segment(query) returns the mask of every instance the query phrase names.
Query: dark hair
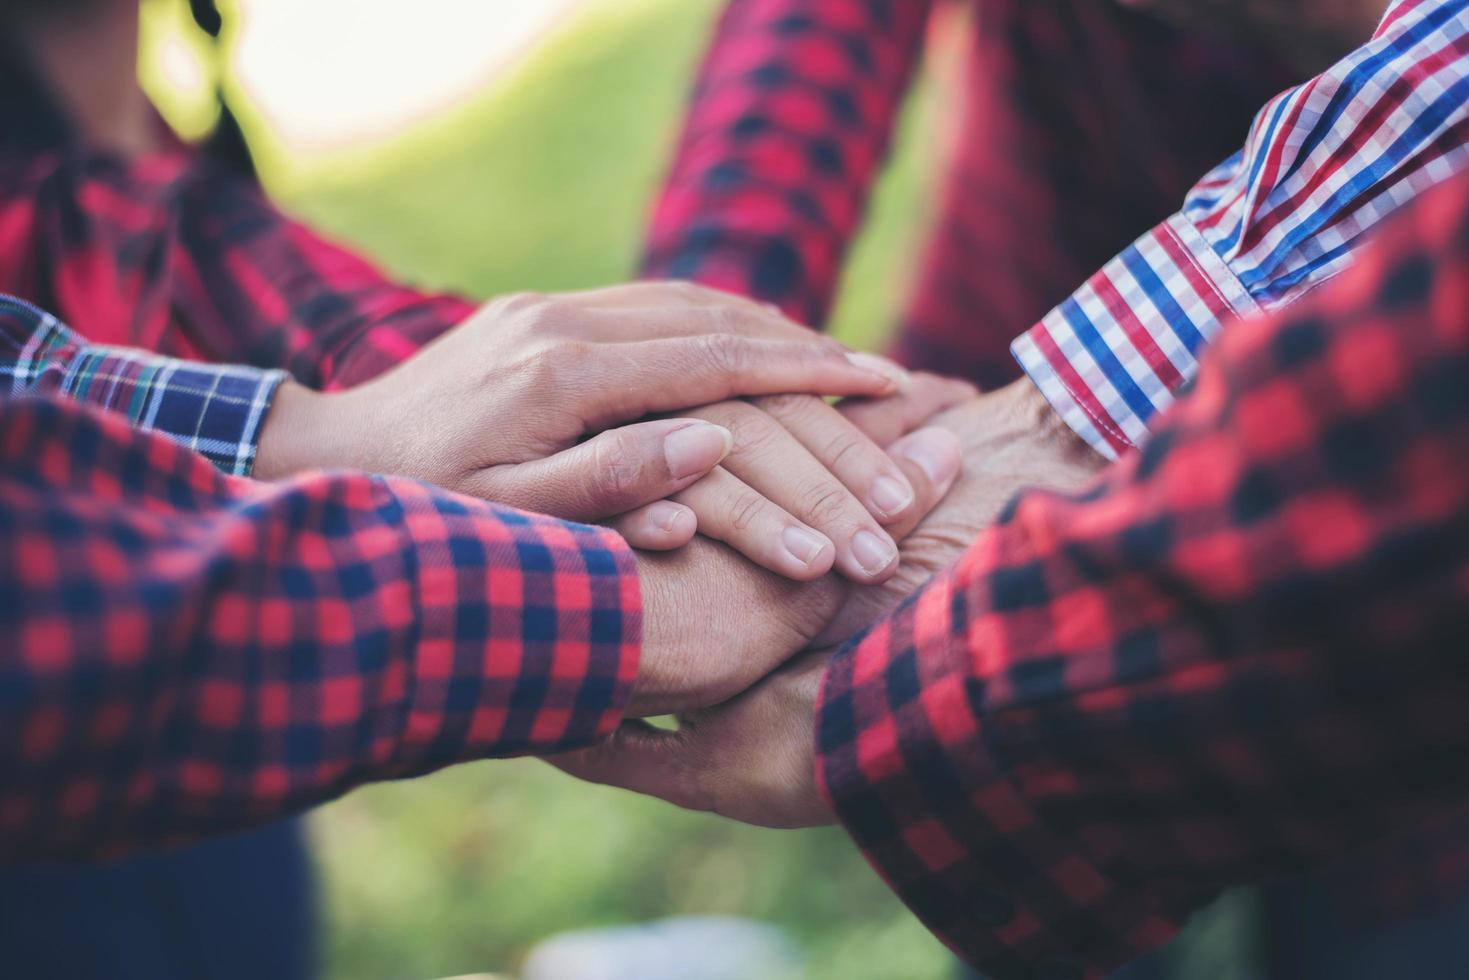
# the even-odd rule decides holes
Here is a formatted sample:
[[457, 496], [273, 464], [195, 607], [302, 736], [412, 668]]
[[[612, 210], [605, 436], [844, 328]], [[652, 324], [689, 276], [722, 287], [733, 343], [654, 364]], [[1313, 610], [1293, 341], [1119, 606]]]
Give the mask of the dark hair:
[[[206, 149], [213, 157], [241, 173], [251, 176], [255, 176], [255, 165], [242, 131], [220, 88], [216, 92], [220, 107], [220, 117], [214, 133], [208, 139]], [[215, 0], [190, 0], [191, 11], [198, 26], [213, 38], [219, 38], [223, 25], [223, 20], [217, 8]]]

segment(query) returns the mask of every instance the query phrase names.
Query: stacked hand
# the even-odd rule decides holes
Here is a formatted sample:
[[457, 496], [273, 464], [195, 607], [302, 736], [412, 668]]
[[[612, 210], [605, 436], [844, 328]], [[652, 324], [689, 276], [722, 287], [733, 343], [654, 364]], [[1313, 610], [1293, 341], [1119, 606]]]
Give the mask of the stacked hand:
[[753, 302], [682, 284], [644, 284], [563, 296], [521, 296], [498, 301], [391, 373], [352, 391], [323, 395], [288, 384], [279, 394], [263, 432], [256, 475], [267, 479], [308, 468], [343, 467], [412, 476], [488, 500], [573, 520], [606, 521], [638, 549], [645, 619], [640, 672], [629, 717], [679, 714], [677, 732], [630, 720], [609, 742], [556, 761], [573, 773], [756, 823], [793, 827], [830, 819], [814, 785], [812, 718], [829, 651], [873, 622], [961, 554], [1015, 493], [1026, 487], [1077, 488], [1102, 462], [1070, 433], [1027, 381], [979, 399], [967, 384], [907, 373], [880, 359], [854, 354]]
[[[555, 764], [583, 778], [657, 796], [676, 804], [766, 826], [795, 827], [831, 822], [832, 816], [815, 783], [813, 718], [825, 669], [833, 651], [827, 649], [786, 663], [740, 696], [709, 709], [682, 712], [676, 732], [630, 721], [603, 744], [557, 759]], [[816, 646], [839, 643], [865, 628], [961, 555], [1016, 493], [1030, 487], [1072, 491], [1092, 480], [1104, 462], [1070, 432], [1026, 380], [937, 416], [933, 424], [951, 427], [964, 445], [965, 472], [948, 495], [903, 542], [900, 572], [881, 586], [851, 589], [829, 624], [791, 629], [794, 636], [811, 636]], [[827, 593], [821, 606], [802, 605], [788, 614], [807, 618], [833, 606]], [[715, 642], [688, 656], [717, 658], [725, 649]], [[723, 692], [690, 692], [690, 705]]]
[[[516, 296], [496, 302], [389, 374], [354, 390], [322, 395], [288, 383], [279, 393], [262, 433], [256, 475], [268, 480], [305, 469], [349, 468], [414, 477], [484, 499], [571, 520], [609, 522], [639, 549], [681, 548], [698, 532], [727, 542], [756, 563], [795, 580], [818, 580], [835, 565], [855, 582], [882, 582], [897, 569], [897, 548], [885, 526], [912, 519], [919, 502], [915, 487], [876, 442], [819, 396], [891, 397], [895, 415], [916, 422], [973, 394], [969, 385], [908, 376], [887, 361], [853, 353], [748, 300], [682, 284], [642, 284], [561, 296]], [[726, 400], [747, 396], [775, 396], [754, 402]]]

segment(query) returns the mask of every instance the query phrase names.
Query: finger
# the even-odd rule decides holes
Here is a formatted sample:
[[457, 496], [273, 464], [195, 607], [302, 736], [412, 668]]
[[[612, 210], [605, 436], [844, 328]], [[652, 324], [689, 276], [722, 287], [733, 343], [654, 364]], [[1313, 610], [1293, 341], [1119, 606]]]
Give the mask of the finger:
[[648, 413], [677, 411], [741, 397], [797, 392], [828, 396], [880, 397], [897, 391], [904, 378], [883, 361], [809, 340], [795, 342], [755, 340], [728, 334], [709, 335], [600, 346], [591, 362], [577, 365], [566, 387], [568, 397], [582, 402], [583, 416], [594, 426], [597, 419], [634, 418]]
[[701, 793], [699, 767], [690, 763], [691, 741], [684, 733], [664, 730], [642, 721], [623, 722], [612, 736], [589, 748], [548, 758], [553, 765], [584, 781], [615, 787], [658, 798], [685, 809], [708, 810], [708, 802]]
[[758, 399], [753, 403], [778, 423], [795, 438], [865, 506], [871, 516], [884, 526], [907, 518], [916, 501], [914, 491], [901, 469], [883, 449], [822, 398], [804, 395], [779, 395]]
[[849, 401], [839, 406], [839, 410], [848, 420], [877, 444], [886, 446], [923, 425], [939, 413], [978, 396], [979, 390], [967, 381], [925, 373], [912, 373], [908, 384], [898, 393], [879, 399]]
[[946, 497], [962, 472], [963, 464], [962, 444], [958, 436], [946, 429], [926, 428], [906, 436], [890, 447], [889, 452], [896, 465], [901, 467], [915, 491], [916, 504], [905, 519], [888, 529], [900, 542]]
[[726, 543], [758, 565], [783, 576], [798, 581], [812, 581], [826, 574], [832, 567], [837, 553], [832, 541], [721, 467], [673, 498], [696, 513], [699, 532], [706, 536]]
[[[862, 502], [799, 441], [768, 414], [746, 402], [726, 402], [696, 411], [695, 415], [724, 426], [734, 434], [735, 445], [723, 468], [747, 484], [753, 491], [828, 538], [836, 546], [836, 568], [855, 583], [874, 584], [887, 580], [896, 569], [899, 555], [895, 542], [871, 516]], [[702, 528], [707, 520], [704, 512], [695, 506]]]
[[608, 521], [608, 526], [619, 533], [631, 547], [645, 551], [668, 551], [680, 548], [689, 543], [697, 532], [697, 519], [693, 511], [683, 505], [670, 501], [659, 501]]
[[697, 419], [674, 419], [643, 423], [604, 432], [589, 441], [551, 457], [512, 466], [495, 467], [475, 475], [467, 490], [488, 500], [568, 520], [595, 521], [628, 512], [673, 495], [704, 477], [729, 453], [733, 437], [726, 429]]

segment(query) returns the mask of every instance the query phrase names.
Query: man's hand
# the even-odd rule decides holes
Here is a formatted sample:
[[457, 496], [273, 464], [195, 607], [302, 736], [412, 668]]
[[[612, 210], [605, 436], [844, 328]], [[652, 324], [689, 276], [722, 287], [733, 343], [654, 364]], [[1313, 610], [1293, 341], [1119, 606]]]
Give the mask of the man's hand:
[[882, 617], [936, 573], [956, 561], [1020, 491], [1032, 488], [1071, 491], [1086, 485], [1107, 463], [1080, 439], [1064, 423], [1029, 380], [1024, 379], [930, 419], [930, 426], [948, 429], [960, 437], [965, 463], [962, 477], [940, 505], [901, 543], [901, 564], [896, 575], [879, 587], [853, 590], [840, 614], [814, 642], [814, 646], [837, 646]]
[[734, 433], [733, 450], [716, 472], [673, 498], [697, 513], [700, 533], [730, 544], [762, 566], [796, 580], [813, 581], [833, 568], [857, 584], [877, 584], [892, 576], [900, 560], [893, 529], [910, 525], [922, 502], [904, 472], [883, 448], [945, 409], [973, 398], [977, 391], [967, 383], [919, 373], [906, 378], [899, 392], [886, 398], [851, 402], [839, 409], [811, 395], [781, 395], [713, 405], [684, 414], [716, 424]]
[[[756, 567], [718, 543], [698, 541], [677, 554], [639, 554], [639, 574], [643, 597], [643, 635], [639, 677], [628, 715], [640, 717], [690, 711], [729, 700], [806, 648], [841, 606], [850, 586], [833, 576], [807, 584], [785, 580]], [[957, 478], [962, 464], [957, 441], [947, 430], [925, 429], [907, 436], [889, 449], [916, 493], [911, 519], [893, 529], [900, 539], [943, 498]]]
[[[686, 808], [710, 811], [749, 823], [774, 827], [803, 827], [832, 822], [834, 816], [816, 788], [814, 760], [814, 712], [830, 652], [806, 655], [782, 666], [744, 693], [715, 707], [690, 712], [680, 705], [680, 729], [671, 732], [636, 721], [625, 723], [612, 738], [596, 746], [552, 761], [580, 778], [657, 796]], [[1019, 491], [1034, 487], [1074, 491], [1089, 482], [1106, 462], [1073, 435], [1029, 382], [1022, 381], [932, 419], [934, 426], [947, 426], [960, 436], [965, 455], [964, 474], [949, 495], [902, 542], [903, 564], [897, 576], [881, 587], [845, 589], [847, 598], [838, 617], [812, 645], [822, 647], [838, 644], [872, 623], [924, 583], [929, 576], [955, 561]], [[815, 596], [818, 614], [829, 608], [842, 592], [805, 592], [781, 639], [787, 646], [811, 633], [800, 628], [812, 608], [801, 603]], [[719, 691], [705, 691], [704, 704]], [[881, 424], [879, 419], [864, 419], [866, 425]]]
[[[878, 358], [852, 353], [749, 300], [683, 284], [640, 284], [564, 296], [523, 295], [500, 299], [387, 375], [350, 391], [323, 395], [289, 383], [280, 391], [263, 429], [255, 475], [266, 480], [309, 469], [348, 468], [410, 476], [488, 500], [573, 520], [600, 520], [622, 515], [684, 490], [707, 476], [733, 449], [745, 452], [729, 428], [691, 417], [641, 422], [650, 415], [676, 412], [736, 397], [804, 392], [812, 395], [873, 397], [892, 394], [908, 379], [904, 371]], [[667, 504], [626, 525], [644, 548], [680, 546], [694, 534], [696, 515], [680, 505]], [[761, 558], [775, 548], [793, 520], [775, 531], [777, 542], [759, 541]], [[756, 550], [749, 534], [729, 535], [741, 549]], [[740, 422], [751, 441], [771, 438]]]
[[783, 829], [833, 824], [836, 818], [816, 787], [814, 715], [830, 653], [808, 654], [780, 668], [744, 694], [716, 708], [684, 716], [677, 732], [638, 722], [627, 722], [609, 739], [593, 747], [556, 758], [554, 764], [580, 778], [658, 797], [683, 808], [711, 812], [747, 823]]
[[[264, 428], [255, 474], [265, 480], [307, 469], [348, 468], [410, 476], [488, 500], [571, 520], [608, 520], [634, 547], [649, 551], [683, 547], [697, 531], [726, 542], [762, 566], [799, 581], [818, 579], [837, 563], [854, 581], [882, 582], [897, 566], [897, 548], [883, 526], [911, 519], [919, 501], [901, 469], [865, 434], [818, 395], [878, 397], [885, 414], [906, 419], [908, 432], [926, 417], [973, 394], [969, 385], [909, 374], [883, 360], [847, 351], [749, 300], [683, 284], [641, 284], [580, 294], [512, 297], [486, 306], [478, 315], [381, 379], [347, 392], [323, 395], [289, 383], [281, 389]], [[639, 422], [651, 413], [683, 412], [685, 417]], [[774, 395], [755, 404], [722, 398]]]

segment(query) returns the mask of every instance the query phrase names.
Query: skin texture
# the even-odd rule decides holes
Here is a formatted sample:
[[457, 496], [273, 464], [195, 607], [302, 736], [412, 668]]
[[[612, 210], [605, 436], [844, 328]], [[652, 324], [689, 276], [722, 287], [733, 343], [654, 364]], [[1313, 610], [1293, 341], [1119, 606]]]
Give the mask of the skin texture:
[[[838, 554], [830, 531], [850, 536], [852, 525], [889, 537], [840, 481], [829, 473], [826, 460], [859, 446], [882, 458], [875, 469], [900, 481], [908, 502], [896, 518], [911, 518], [919, 501], [902, 469], [852, 423], [831, 409], [838, 432], [817, 431], [810, 449], [755, 407], [739, 401], [744, 417], [719, 427], [697, 417], [647, 418], [729, 398], [802, 391], [834, 396], [885, 396], [925, 410], [962, 398], [963, 389], [933, 379], [913, 378], [882, 360], [855, 354], [747, 300], [680, 283], [648, 283], [560, 296], [523, 295], [501, 299], [385, 376], [345, 393], [321, 394], [290, 384], [280, 393], [263, 429], [255, 476], [271, 480], [309, 469], [342, 468], [409, 476], [487, 500], [576, 521], [612, 520], [637, 546], [667, 549], [685, 544], [696, 528], [730, 543], [746, 556], [792, 578], [815, 579], [827, 572]], [[644, 509], [705, 479], [733, 480], [716, 466], [728, 456], [748, 479], [770, 492], [709, 493], [652, 511]], [[889, 560], [872, 569], [841, 569], [860, 581], [883, 581], [897, 569], [896, 547]], [[801, 562], [789, 553], [792, 533], [814, 544]]]
[[[639, 556], [639, 569], [643, 592], [644, 620], [640, 672], [629, 716], [640, 717], [686, 712], [730, 700], [809, 646], [821, 627], [841, 610], [851, 587], [833, 575], [811, 583], [792, 583], [754, 566], [722, 545], [698, 540], [677, 554]], [[944, 497], [959, 476], [963, 464], [956, 441], [946, 432], [927, 428], [901, 439], [888, 449], [915, 488], [917, 504], [910, 519], [893, 530], [901, 541]]]
[[[659, 797], [686, 808], [710, 811], [741, 821], [772, 827], [799, 827], [830, 823], [834, 816], [816, 788], [812, 723], [830, 649], [791, 660], [741, 695], [709, 709], [682, 712], [679, 730], [670, 732], [632, 721], [601, 745], [556, 760], [557, 765], [579, 777]], [[882, 586], [849, 590], [823, 633], [811, 636], [810, 645], [823, 650], [858, 632], [883, 615], [937, 571], [953, 563], [1020, 490], [1041, 487], [1068, 492], [1086, 486], [1106, 463], [1067, 429], [1028, 381], [1021, 382], [946, 412], [931, 421], [958, 434], [965, 451], [965, 471], [949, 494], [902, 544], [903, 563], [899, 574]], [[798, 610], [808, 617], [830, 606], [830, 596], [819, 597], [827, 604]]]

